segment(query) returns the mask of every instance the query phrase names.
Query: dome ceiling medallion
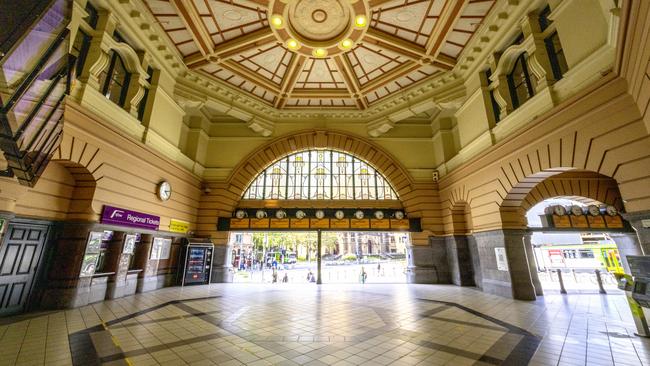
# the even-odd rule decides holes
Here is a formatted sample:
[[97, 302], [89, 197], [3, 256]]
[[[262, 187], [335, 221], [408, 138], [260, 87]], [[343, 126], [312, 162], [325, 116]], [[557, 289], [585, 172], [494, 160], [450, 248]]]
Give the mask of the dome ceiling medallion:
[[269, 4], [270, 26], [279, 41], [293, 51], [307, 56], [320, 58], [333, 56], [340, 53], [348, 51], [361, 40], [368, 26], [368, 20], [369, 13], [366, 2], [350, 0], [275, 0]]

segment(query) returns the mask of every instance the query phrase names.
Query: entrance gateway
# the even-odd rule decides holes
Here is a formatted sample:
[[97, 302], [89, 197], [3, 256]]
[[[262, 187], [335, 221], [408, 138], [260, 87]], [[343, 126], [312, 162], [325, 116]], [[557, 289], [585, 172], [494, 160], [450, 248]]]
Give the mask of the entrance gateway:
[[401, 210], [391, 209], [303, 209], [299, 208], [289, 209], [277, 209], [249, 208], [236, 210], [233, 218], [219, 218], [217, 226], [218, 231], [231, 231], [266, 232], [270, 231], [291, 232], [302, 232], [309, 231], [317, 233], [316, 250], [317, 267], [316, 280], [317, 285], [322, 283], [322, 231], [341, 232], [355, 231], [360, 232], [420, 232], [421, 228], [419, 218], [411, 219], [406, 218]]

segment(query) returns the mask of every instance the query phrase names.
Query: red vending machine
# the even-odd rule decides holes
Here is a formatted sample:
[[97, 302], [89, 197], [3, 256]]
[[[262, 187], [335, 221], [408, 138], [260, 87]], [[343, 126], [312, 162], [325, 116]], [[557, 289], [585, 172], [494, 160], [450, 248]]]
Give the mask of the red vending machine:
[[184, 257], [182, 263], [184, 263], [183, 274], [181, 282], [181, 286], [190, 285], [197, 285], [208, 284], [210, 281], [213, 251], [214, 247], [211, 242], [203, 241], [195, 241], [190, 239], [182, 253]]

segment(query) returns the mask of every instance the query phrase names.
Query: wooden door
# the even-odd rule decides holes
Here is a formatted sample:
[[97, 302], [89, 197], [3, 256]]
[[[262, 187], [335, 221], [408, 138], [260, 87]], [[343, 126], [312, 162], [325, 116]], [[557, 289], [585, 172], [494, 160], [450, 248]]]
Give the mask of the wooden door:
[[43, 225], [22, 224], [18, 223], [9, 225], [0, 249], [0, 316], [23, 312], [36, 274], [47, 235], [48, 227]]

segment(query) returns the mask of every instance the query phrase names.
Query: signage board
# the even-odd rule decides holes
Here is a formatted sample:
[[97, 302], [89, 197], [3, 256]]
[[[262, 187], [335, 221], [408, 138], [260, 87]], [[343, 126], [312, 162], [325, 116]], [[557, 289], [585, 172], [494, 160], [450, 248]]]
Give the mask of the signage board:
[[102, 223], [116, 225], [138, 228], [153, 230], [158, 230], [160, 223], [160, 217], [158, 216], [148, 214], [111, 206], [105, 205], [104, 206], [100, 222]]
[[398, 230], [409, 230], [410, 228], [409, 220], [407, 219], [390, 219], [390, 225], [391, 229]]
[[258, 219], [256, 218], [252, 218], [254, 219], [250, 219], [250, 228], [253, 229], [265, 229], [269, 228], [269, 219], [267, 218]]
[[576, 216], [577, 215], [573, 215], [569, 217], [571, 222], [572, 227], [579, 228], [587, 228], [589, 227], [587, 219], [584, 215], [580, 215]]
[[170, 220], [169, 231], [172, 232], [183, 233], [187, 233], [189, 230], [189, 223], [184, 221], [173, 219]]
[[554, 227], [559, 228], [569, 228], [571, 227], [571, 223], [570, 219], [568, 215], [558, 216], [560, 215], [553, 215], [553, 223]]
[[321, 219], [314, 218], [310, 219], [310, 228], [315, 229], [325, 229], [329, 228], [329, 226], [330, 220], [326, 218], [322, 219]]
[[389, 229], [390, 227], [390, 221], [387, 219], [371, 219], [370, 221], [370, 225], [372, 229]]
[[587, 217], [590, 228], [606, 228], [605, 222], [602, 216], [596, 216], [588, 215]]
[[292, 218], [291, 220], [290, 218], [290, 227], [293, 229], [309, 229], [310, 227], [310, 220], [307, 218], [300, 219], [296, 219]]
[[505, 248], [501, 247], [496, 247], [495, 250], [497, 269], [501, 271], [508, 271], [508, 264], [507, 259], [506, 252]]
[[369, 229], [370, 227], [370, 220], [368, 219], [351, 219], [350, 222], [350, 227], [356, 229]]
[[350, 221], [351, 220], [343, 218], [345, 219], [331, 219], [330, 222], [330, 228], [335, 229], [349, 229], [350, 227]]
[[85, 253], [88, 254], [96, 254], [100, 252], [103, 235], [103, 232], [90, 232], [89, 235], [88, 239]]
[[608, 228], [623, 228], [624, 226], [623, 222], [621, 217], [617, 215], [613, 216], [606, 215], [604, 216], [606, 224]]
[[289, 228], [290, 220], [288, 219], [283, 219], [271, 218], [270, 221], [270, 228], [277, 229], [287, 229]]
[[248, 229], [249, 227], [249, 219], [245, 218], [241, 219], [234, 218], [230, 219], [230, 229]]

